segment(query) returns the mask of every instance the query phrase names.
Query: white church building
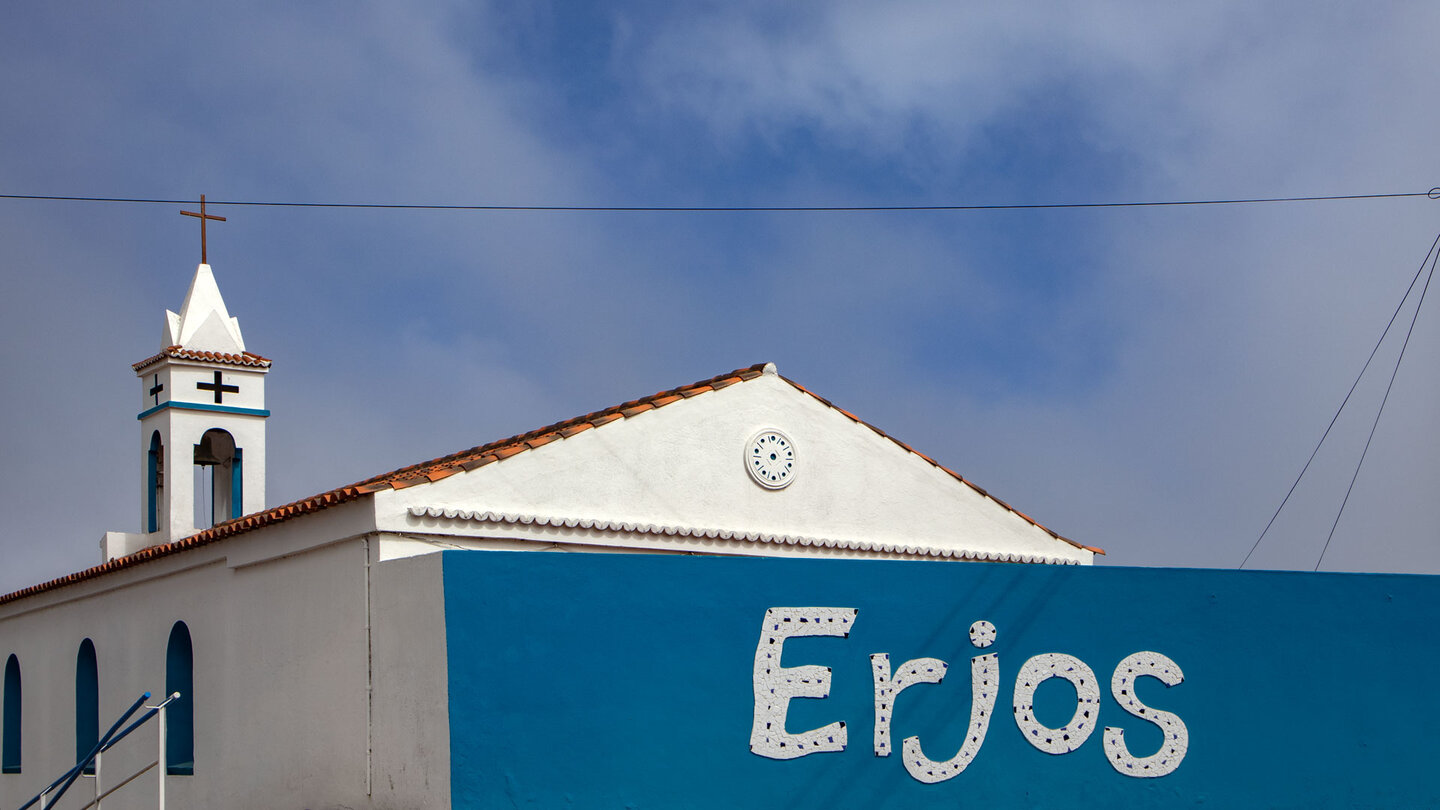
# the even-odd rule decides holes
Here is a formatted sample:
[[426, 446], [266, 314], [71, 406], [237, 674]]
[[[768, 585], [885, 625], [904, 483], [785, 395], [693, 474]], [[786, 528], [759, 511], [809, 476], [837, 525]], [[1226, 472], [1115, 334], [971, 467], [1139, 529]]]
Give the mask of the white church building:
[[940, 464], [760, 363], [279, 505], [266, 503], [266, 377], [272, 361], [249, 350], [207, 263], [199, 265], [179, 313], [166, 312], [160, 351], [132, 366], [138, 382], [138, 438], [133, 469], [117, 479], [139, 481], [137, 532], [106, 532], [95, 567], [0, 596], [0, 660], [4, 661], [0, 810], [19, 807], [77, 764], [140, 693], [182, 695], [166, 708], [163, 744], [152, 721], [111, 749], [54, 806], [80, 808], [100, 797], [110, 810], [156, 806], [157, 796], [180, 808], [439, 808], [481, 806], [469, 795], [456, 795], [452, 690], [487, 688], [464, 680], [453, 624], [446, 559], [523, 552], [931, 561], [937, 565], [982, 561], [1087, 566], [1100, 551], [1056, 534]]

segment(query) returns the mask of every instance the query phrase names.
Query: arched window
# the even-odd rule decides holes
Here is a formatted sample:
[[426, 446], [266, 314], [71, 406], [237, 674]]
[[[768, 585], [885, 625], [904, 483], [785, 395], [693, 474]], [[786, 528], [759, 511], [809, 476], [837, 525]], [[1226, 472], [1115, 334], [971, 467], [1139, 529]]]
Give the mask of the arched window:
[[[77, 762], [88, 755], [99, 739], [99, 696], [97, 659], [93, 642], [87, 638], [81, 644], [77, 653], [75, 681], [75, 737]], [[93, 762], [84, 769], [86, 774], [94, 774]]]
[[22, 705], [20, 668], [17, 657], [12, 654], [7, 661], [4, 672], [3, 701], [3, 740], [0, 740], [0, 753], [0, 773], [21, 773], [21, 709]]
[[163, 447], [160, 434], [157, 430], [152, 434], [147, 463], [147, 512], [146, 531], [153, 533], [159, 529], [160, 519], [163, 508], [164, 478], [164, 462]]
[[166, 696], [179, 692], [181, 697], [168, 705], [166, 711], [166, 746], [167, 774], [188, 775], [194, 773], [194, 737], [193, 654], [189, 629], [183, 621], [178, 621], [172, 628], [167, 646], [166, 661]]
[[230, 432], [214, 427], [203, 434], [201, 442], [194, 447], [196, 528], [206, 528], [240, 516], [243, 510], [242, 473], [242, 454]]

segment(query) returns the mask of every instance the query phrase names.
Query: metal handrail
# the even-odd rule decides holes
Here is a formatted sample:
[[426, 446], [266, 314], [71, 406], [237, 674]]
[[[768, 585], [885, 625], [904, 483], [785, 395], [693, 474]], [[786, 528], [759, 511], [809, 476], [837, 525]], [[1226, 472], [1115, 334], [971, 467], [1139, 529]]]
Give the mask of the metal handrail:
[[102, 800], [124, 787], [137, 778], [155, 767], [159, 764], [159, 759], [147, 765], [118, 784], [98, 795], [89, 803], [83, 806], [80, 810], [90, 810], [90, 808], [99, 806]]
[[[171, 702], [181, 697], [179, 692], [173, 693], [157, 706], [152, 707], [136, 721], [117, 733], [118, 729], [143, 706], [144, 702], [151, 697], [151, 693], [146, 692], [122, 714], [104, 735], [97, 741], [88, 754], [29, 801], [16, 810], [27, 810], [43, 799], [42, 808], [53, 806], [101, 753], [108, 750], [160, 712]], [[135, 778], [138, 773], [115, 787], [117, 789]], [[96, 803], [114, 790], [112, 789], [96, 799], [92, 804]], [[47, 795], [60, 786], [54, 796]]]

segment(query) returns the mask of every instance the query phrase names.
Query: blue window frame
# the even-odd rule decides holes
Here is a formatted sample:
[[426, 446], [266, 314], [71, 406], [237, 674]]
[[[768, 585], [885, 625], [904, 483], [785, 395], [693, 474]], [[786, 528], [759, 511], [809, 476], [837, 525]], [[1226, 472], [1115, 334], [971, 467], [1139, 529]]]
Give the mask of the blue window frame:
[[168, 705], [166, 712], [166, 747], [167, 773], [173, 775], [189, 775], [194, 773], [194, 735], [193, 652], [190, 632], [184, 621], [178, 621], [172, 628], [167, 646], [166, 659], [166, 696], [180, 692], [181, 697]]
[[20, 667], [17, 657], [13, 654], [8, 657], [4, 672], [3, 737], [0, 743], [0, 773], [21, 773], [21, 715], [22, 703]]
[[230, 519], [240, 518], [244, 513], [243, 506], [243, 453], [242, 448], [237, 447], [234, 452], [231, 470]]
[[[75, 680], [75, 737], [77, 762], [87, 756], [99, 739], [99, 699], [98, 666], [94, 644], [88, 637], [81, 644], [77, 653]], [[94, 774], [93, 762], [84, 769], [86, 774]]]

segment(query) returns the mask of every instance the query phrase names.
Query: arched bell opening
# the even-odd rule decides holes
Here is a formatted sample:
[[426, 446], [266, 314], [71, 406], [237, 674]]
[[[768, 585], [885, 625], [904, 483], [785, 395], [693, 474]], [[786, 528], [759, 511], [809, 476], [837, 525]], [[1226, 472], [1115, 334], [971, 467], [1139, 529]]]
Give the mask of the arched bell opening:
[[213, 428], [206, 431], [194, 450], [195, 490], [195, 524], [197, 529], [203, 529], [240, 516], [242, 512], [243, 497], [242, 452], [235, 444], [233, 436], [223, 429]]
[[164, 448], [159, 431], [154, 431], [151, 437], [147, 461], [147, 502], [146, 531], [152, 533], [159, 530], [161, 517], [164, 511]]

